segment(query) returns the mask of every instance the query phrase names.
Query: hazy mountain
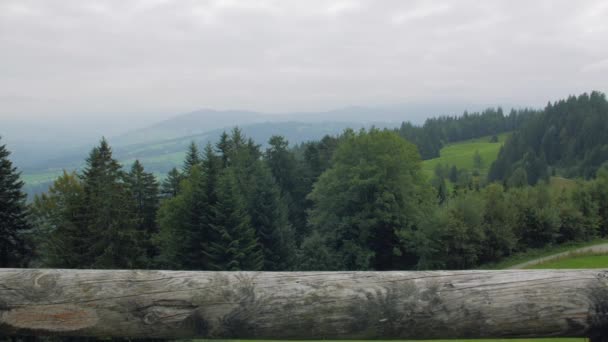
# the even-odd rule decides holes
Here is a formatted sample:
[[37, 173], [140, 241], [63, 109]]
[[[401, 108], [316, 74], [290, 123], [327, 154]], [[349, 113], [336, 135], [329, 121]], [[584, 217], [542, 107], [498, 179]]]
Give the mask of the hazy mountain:
[[[356, 129], [373, 125], [380, 127], [397, 127], [403, 120], [420, 124], [428, 117], [442, 115], [459, 115], [466, 109], [470, 111], [480, 110], [486, 107], [469, 105], [437, 103], [370, 107], [350, 107], [334, 110], [313, 112], [267, 113], [239, 110], [229, 110], [225, 111], [206, 109], [179, 115], [141, 128], [131, 129], [136, 123], [130, 122], [90, 122], [38, 122], [15, 125], [0, 124], [0, 133], [3, 137], [2, 143], [6, 144], [13, 153], [12, 158], [23, 173], [31, 193], [45, 190], [46, 185], [63, 169], [71, 170], [80, 168], [91, 148], [97, 144], [102, 136], [107, 136], [117, 158], [126, 164], [140, 158], [147, 169], [161, 175], [174, 166], [181, 164], [186, 147], [192, 140], [202, 146], [208, 142], [215, 142], [222, 131], [238, 126], [258, 144], [264, 145], [272, 134], [283, 135], [293, 144], [318, 139], [327, 134], [336, 134], [348, 127]], [[130, 116], [125, 114], [125, 121]]]
[[[230, 131], [231, 127], [226, 127], [199, 134], [124, 146], [114, 144], [113, 139], [108, 140], [113, 149], [114, 155], [127, 169], [135, 159], [141, 160], [147, 171], [152, 172], [161, 177], [173, 167], [181, 167], [187, 146], [193, 141], [203, 148], [206, 143], [216, 143], [220, 135], [225, 129]], [[281, 135], [287, 138], [292, 146], [306, 141], [317, 140], [328, 134], [333, 135], [341, 133], [346, 128], [358, 129], [369, 125], [353, 122], [265, 122], [239, 126], [246, 136], [252, 138], [256, 143], [265, 147], [269, 138], [273, 135]], [[83, 165], [89, 151], [95, 144], [90, 144], [89, 146], [81, 148], [78, 152], [68, 153], [57, 158], [46, 159], [36, 167], [25, 169], [23, 175], [26, 182], [26, 191], [30, 196], [45, 191], [63, 169], [70, 170], [80, 169]], [[397, 124], [385, 123], [375, 123], [376, 127], [395, 127]]]
[[220, 111], [208, 109], [203, 109], [170, 118], [143, 128], [138, 129], [113, 137], [112, 140], [115, 145], [127, 145], [162, 140], [168, 140], [181, 137], [199, 134], [216, 129], [238, 125], [245, 125], [256, 122], [261, 122], [267, 120], [266, 115], [261, 113], [246, 111], [231, 110], [227, 111]]
[[309, 112], [267, 113], [239, 110], [228, 110], [224, 111], [205, 109], [179, 115], [155, 124], [112, 137], [113, 145], [120, 146], [174, 139], [185, 136], [200, 134], [225, 127], [242, 126], [254, 123], [273, 122], [319, 122], [371, 124], [375, 122], [398, 123], [409, 121], [421, 124], [427, 117], [443, 115], [460, 115], [466, 108], [470, 111], [483, 109], [481, 105], [449, 104], [438, 103], [436, 104], [415, 104], [371, 107], [355, 106], [326, 111]]

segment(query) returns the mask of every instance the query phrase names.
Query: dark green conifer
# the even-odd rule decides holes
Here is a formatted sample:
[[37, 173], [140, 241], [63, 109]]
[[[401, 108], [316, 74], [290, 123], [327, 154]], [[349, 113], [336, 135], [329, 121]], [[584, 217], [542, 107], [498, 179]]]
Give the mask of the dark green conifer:
[[134, 204], [136, 224], [138, 230], [142, 235], [142, 243], [146, 251], [147, 260], [151, 260], [157, 253], [150, 242], [151, 237], [158, 232], [158, 228], [156, 222], [156, 215], [159, 205], [159, 186], [154, 175], [145, 171], [143, 166], [137, 159], [133, 164], [127, 178], [127, 184], [131, 194]]
[[87, 164], [81, 177], [84, 189], [84, 221], [87, 230], [90, 235], [90, 243], [88, 253], [93, 261], [93, 265], [82, 265], [98, 268], [129, 268], [141, 266], [141, 258], [143, 254], [138, 243], [141, 237], [136, 230], [136, 220], [132, 196], [125, 181], [125, 174], [121, 169], [120, 164], [113, 158], [111, 149], [104, 137], [101, 141], [99, 146], [94, 148], [87, 159]]
[[25, 266], [23, 263], [27, 250], [22, 234], [29, 230], [30, 226], [27, 219], [27, 210], [25, 202], [26, 196], [22, 190], [24, 183], [20, 179], [20, 174], [9, 159], [10, 152], [7, 150], [5, 145], [0, 145], [0, 267], [8, 267]]
[[251, 225], [251, 220], [247, 212], [245, 202], [238, 188], [236, 178], [229, 170], [220, 179], [218, 185], [218, 201], [212, 208], [215, 219], [210, 224], [214, 236], [207, 253], [211, 261], [210, 266], [216, 270], [262, 270], [264, 262], [262, 250], [255, 236], [255, 231]]
[[182, 170], [185, 175], [189, 174], [191, 169], [196, 165], [199, 165], [201, 161], [200, 155], [198, 147], [194, 141], [192, 141], [189, 146], [186, 155], [184, 163]]
[[180, 182], [182, 181], [183, 177], [177, 168], [174, 168], [170, 170], [166, 177], [163, 181], [161, 187], [161, 196], [164, 198], [172, 198], [178, 195], [180, 188]]

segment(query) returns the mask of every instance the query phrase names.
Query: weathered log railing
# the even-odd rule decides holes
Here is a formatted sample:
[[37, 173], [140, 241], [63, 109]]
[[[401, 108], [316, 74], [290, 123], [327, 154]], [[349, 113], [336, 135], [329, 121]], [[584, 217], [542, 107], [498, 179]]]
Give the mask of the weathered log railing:
[[392, 272], [205, 272], [15, 269], [0, 269], [0, 335], [40, 335], [172, 338], [324, 339], [414, 339], [578, 336], [599, 339], [608, 331], [608, 270], [547, 270]]

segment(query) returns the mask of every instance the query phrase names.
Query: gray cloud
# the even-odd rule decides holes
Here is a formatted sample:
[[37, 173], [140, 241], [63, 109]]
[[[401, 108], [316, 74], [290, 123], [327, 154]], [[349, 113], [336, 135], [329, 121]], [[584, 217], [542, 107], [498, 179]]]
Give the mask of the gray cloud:
[[69, 116], [81, 113], [173, 113], [207, 107], [220, 109], [237, 108], [266, 111], [313, 110], [344, 106], [415, 102], [457, 101], [540, 105], [549, 100], [593, 89], [608, 89], [608, 7], [605, 1], [439, 1], [307, 0], [127, 1], [123, 0], [94, 2], [75, 0], [52, 1], [2, 0], [0, 4], [0, 118]]

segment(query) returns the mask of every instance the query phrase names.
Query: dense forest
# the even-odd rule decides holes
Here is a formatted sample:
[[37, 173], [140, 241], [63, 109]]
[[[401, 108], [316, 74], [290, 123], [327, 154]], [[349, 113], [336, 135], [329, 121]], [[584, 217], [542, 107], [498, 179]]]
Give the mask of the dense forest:
[[500, 152], [498, 158], [492, 167], [489, 176], [490, 181], [500, 180], [513, 183], [526, 183], [531, 185], [535, 184], [540, 180], [545, 180], [551, 175], [562, 175], [566, 177], [582, 177], [587, 179], [592, 178], [596, 175], [597, 171], [608, 158], [608, 103], [604, 94], [597, 92], [589, 94], [583, 94], [577, 97], [573, 96], [547, 105], [545, 110], [536, 115], [511, 136]]
[[464, 112], [462, 116], [457, 117], [449, 116], [444, 116], [427, 119], [422, 126], [416, 126], [409, 122], [404, 122], [398, 131], [403, 138], [415, 144], [418, 148], [422, 159], [429, 159], [439, 157], [439, 151], [447, 143], [459, 141], [486, 136], [496, 135], [501, 133], [513, 131], [518, 129], [531, 117], [540, 112], [532, 109], [512, 110], [508, 115], [504, 115], [502, 108], [498, 108], [489, 108], [480, 113], [472, 113]]
[[[138, 160], [126, 168], [114, 159], [111, 147], [104, 138], [92, 149], [81, 172], [64, 172], [46, 193], [37, 196], [31, 204], [26, 204], [18, 171], [12, 164], [5, 146], [0, 146], [0, 267], [131, 268], [150, 268], [196, 270], [314, 270], [464, 269], [498, 261], [511, 254], [551, 244], [587, 240], [608, 235], [608, 174], [606, 150], [606, 100], [603, 94], [593, 93], [550, 104], [543, 111], [521, 110], [504, 116], [500, 109], [454, 118], [429, 119], [421, 128], [405, 123], [400, 130], [347, 130], [341, 134], [291, 147], [284, 137], [273, 136], [264, 150], [236, 128], [203, 147], [191, 143], [181, 169], [172, 169], [160, 183]], [[432, 181], [421, 170], [422, 141], [431, 141], [434, 148], [455, 140], [496, 134], [515, 129], [492, 168], [491, 181], [447, 187], [444, 173], [437, 173]], [[548, 181], [550, 173], [580, 177], [574, 187], [560, 187]], [[526, 174], [517, 182], [516, 175], [523, 169]], [[531, 162], [532, 154], [543, 162]], [[533, 169], [541, 176], [531, 177]]]

